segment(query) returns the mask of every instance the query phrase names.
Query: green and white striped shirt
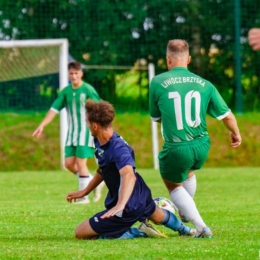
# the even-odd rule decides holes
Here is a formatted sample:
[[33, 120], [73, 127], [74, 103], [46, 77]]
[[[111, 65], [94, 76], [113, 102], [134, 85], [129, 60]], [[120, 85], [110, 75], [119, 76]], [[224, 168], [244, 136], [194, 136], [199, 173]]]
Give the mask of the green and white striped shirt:
[[68, 130], [66, 142], [66, 146], [86, 146], [93, 147], [93, 139], [87, 126], [86, 119], [86, 111], [85, 106], [87, 99], [91, 99], [96, 101], [100, 100], [99, 96], [95, 89], [90, 85], [84, 82], [79, 88], [74, 88], [71, 84], [61, 90], [56, 100], [52, 103], [51, 110], [52, 110], [58, 113], [64, 108], [66, 108], [68, 117]]

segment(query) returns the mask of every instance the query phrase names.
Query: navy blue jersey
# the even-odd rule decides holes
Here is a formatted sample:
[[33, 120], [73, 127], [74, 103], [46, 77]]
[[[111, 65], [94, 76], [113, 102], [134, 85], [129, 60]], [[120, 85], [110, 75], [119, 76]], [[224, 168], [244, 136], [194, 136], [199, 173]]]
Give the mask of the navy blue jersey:
[[133, 192], [126, 205], [123, 214], [131, 214], [143, 207], [151, 197], [151, 191], [145, 183], [140, 175], [136, 171], [134, 152], [132, 148], [124, 141], [125, 140], [114, 131], [112, 138], [105, 144], [101, 146], [96, 137], [94, 140], [96, 149], [95, 153], [98, 163], [100, 169], [99, 173], [100, 173], [107, 186], [108, 190], [108, 194], [105, 201], [105, 207], [109, 209], [115, 206], [118, 200], [118, 197], [121, 181], [119, 170], [128, 165], [132, 166], [135, 173], [136, 179], [135, 188], [134, 186]]

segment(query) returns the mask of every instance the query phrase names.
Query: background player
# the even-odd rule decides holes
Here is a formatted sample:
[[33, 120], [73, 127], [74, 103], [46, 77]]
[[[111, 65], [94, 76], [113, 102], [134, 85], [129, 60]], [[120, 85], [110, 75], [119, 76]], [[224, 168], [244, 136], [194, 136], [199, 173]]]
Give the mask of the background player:
[[149, 94], [149, 103], [150, 115], [154, 121], [162, 123], [162, 132], [164, 140], [164, 145], [158, 156], [160, 168], [160, 173], [174, 203], [180, 211], [180, 216], [193, 223], [197, 230], [196, 237], [212, 237], [212, 232], [206, 225], [199, 213], [193, 199], [196, 188], [196, 179], [193, 171], [201, 168], [208, 155], [210, 143], [206, 125], [206, 114], [223, 121], [225, 125], [231, 132], [231, 147], [238, 147], [241, 143], [241, 138], [235, 117], [227, 106], [217, 90], [210, 82], [189, 71], [187, 67], [191, 59], [189, 55], [189, 47], [187, 41], [176, 39], [168, 42], [166, 57], [168, 69], [169, 71], [156, 76], [152, 79]]
[[[84, 190], [67, 194], [68, 203], [87, 195], [104, 180], [108, 188], [108, 194], [105, 201], [106, 209], [83, 222], [76, 228], [75, 233], [76, 238], [84, 239], [99, 238], [129, 238], [149, 236], [162, 236], [159, 231], [153, 228], [145, 220], [149, 218], [156, 223], [160, 223], [173, 230], [178, 231], [180, 235], [193, 235], [195, 232], [191, 228], [184, 226], [182, 222], [172, 213], [166, 210], [158, 208], [152, 198], [150, 190], [136, 170], [133, 150], [118, 134], [113, 131], [112, 122], [115, 115], [113, 106], [109, 103], [105, 101], [96, 102], [91, 100], [86, 103], [87, 115], [87, 120], [90, 131], [95, 138], [95, 144], [96, 150], [95, 155], [98, 161], [99, 169], [89, 184]], [[137, 221], [144, 221], [138, 229], [130, 227]]]
[[[89, 84], [83, 81], [82, 82], [83, 73], [80, 62], [70, 62], [68, 65], [69, 79], [71, 84], [61, 90], [57, 98], [53, 103], [50, 109], [43, 120], [32, 135], [40, 139], [45, 126], [49, 124], [62, 109], [66, 108], [68, 115], [68, 130], [65, 147], [65, 167], [73, 173], [78, 175], [79, 186], [79, 190], [84, 189], [92, 178], [87, 167], [87, 158], [92, 158], [94, 154], [93, 137], [92, 137], [85, 121], [85, 105], [87, 99], [100, 100], [99, 96], [95, 89]], [[99, 200], [101, 196], [101, 190], [102, 184], [95, 190], [94, 200], [95, 202]], [[89, 198], [86, 196], [76, 201], [79, 203], [90, 203]]]

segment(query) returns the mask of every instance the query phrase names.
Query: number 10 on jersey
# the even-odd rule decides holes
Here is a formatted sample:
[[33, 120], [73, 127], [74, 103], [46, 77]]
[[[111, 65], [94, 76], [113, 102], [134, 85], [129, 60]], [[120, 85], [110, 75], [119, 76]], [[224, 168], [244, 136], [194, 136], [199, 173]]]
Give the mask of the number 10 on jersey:
[[[177, 129], [182, 131], [183, 127], [183, 113], [185, 113], [184, 116], [186, 117], [184, 117], [188, 126], [195, 128], [199, 126], [201, 122], [200, 116], [201, 98], [200, 93], [197, 91], [192, 90], [187, 93], [184, 99], [184, 110], [186, 111], [182, 111], [182, 104], [183, 100], [182, 100], [180, 95], [177, 91], [168, 93], [168, 97], [169, 99], [173, 99], [174, 105], [174, 109], [176, 120]], [[192, 111], [192, 99], [194, 99], [195, 103], [194, 111]], [[194, 112], [195, 118], [195, 120], [192, 120], [192, 112]]]

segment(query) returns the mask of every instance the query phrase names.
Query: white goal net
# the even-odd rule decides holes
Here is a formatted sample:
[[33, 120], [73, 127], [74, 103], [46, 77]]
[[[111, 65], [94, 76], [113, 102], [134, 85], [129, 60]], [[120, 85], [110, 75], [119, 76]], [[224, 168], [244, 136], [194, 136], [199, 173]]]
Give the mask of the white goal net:
[[[16, 82], [23, 79], [38, 77], [51, 74], [58, 73], [59, 77], [59, 88], [61, 89], [67, 85], [68, 85], [68, 73], [67, 69], [68, 59], [68, 39], [49, 39], [47, 40], [22, 40], [0, 41], [0, 65], [1, 69], [0, 76], [0, 84], [4, 85], [5, 82], [14, 82], [10, 85], [13, 86], [14, 92], [18, 92], [15, 87]], [[61, 112], [60, 128], [61, 160], [61, 166], [64, 167], [64, 147], [67, 129], [67, 120], [66, 113], [63, 109]], [[16, 93], [16, 95], [11, 95], [12, 93], [3, 93], [3, 102], [1, 102], [5, 107], [9, 107], [18, 105], [19, 101], [26, 98], [18, 96], [24, 93]], [[10, 92], [13, 89], [3, 88]], [[30, 91], [33, 95], [35, 91]]]

